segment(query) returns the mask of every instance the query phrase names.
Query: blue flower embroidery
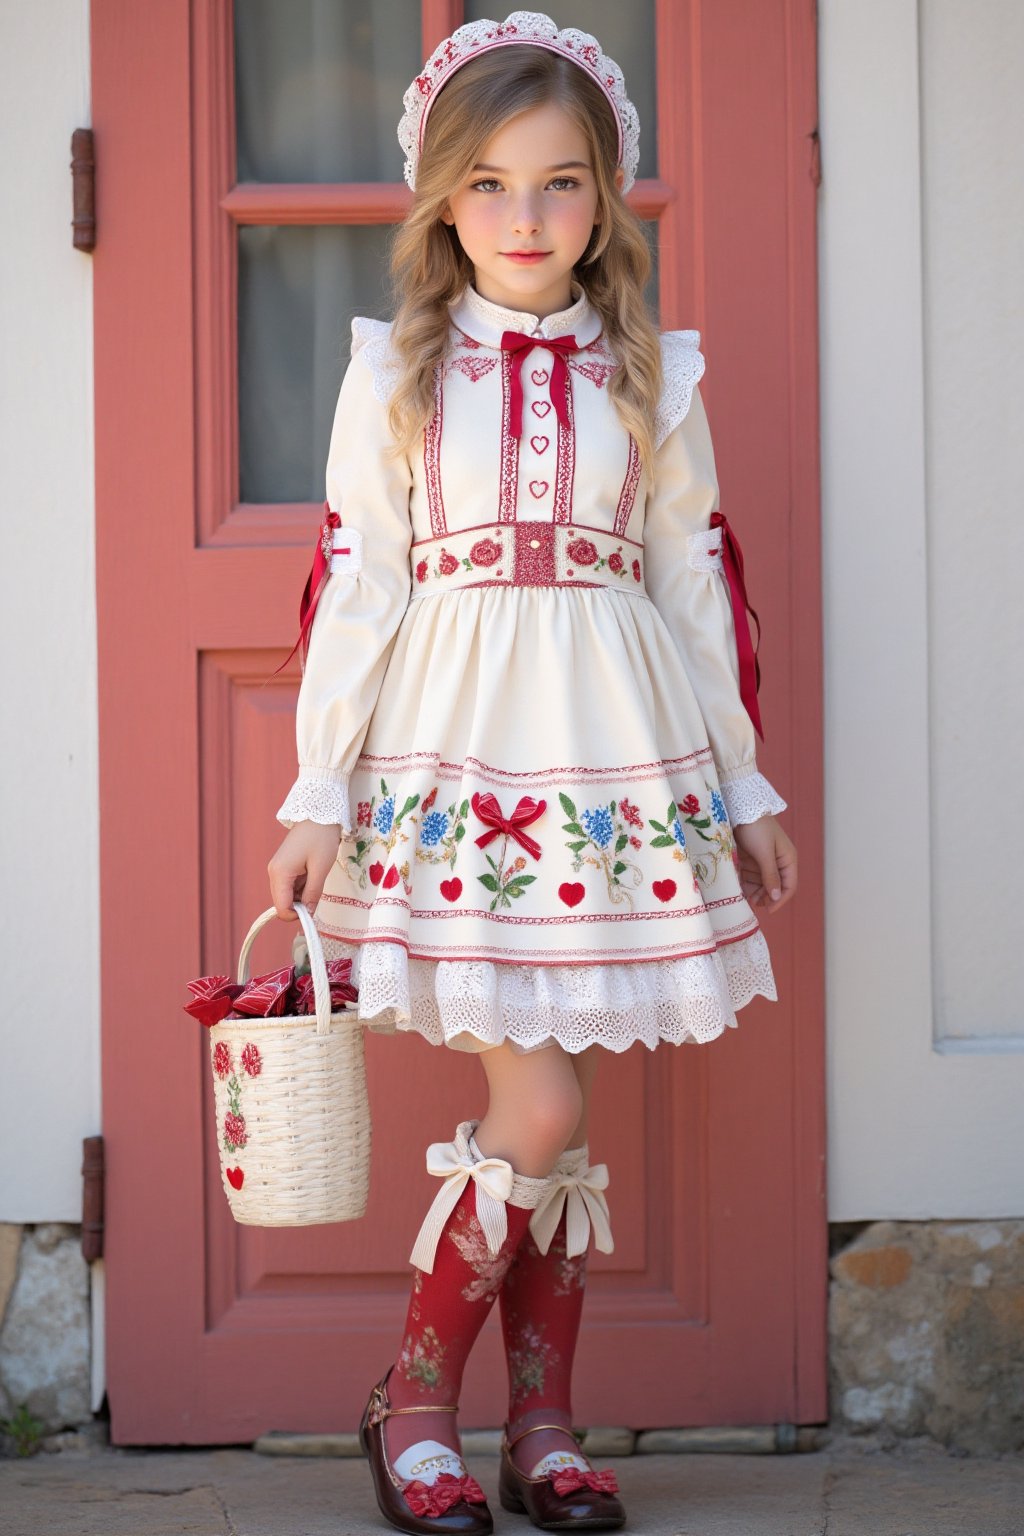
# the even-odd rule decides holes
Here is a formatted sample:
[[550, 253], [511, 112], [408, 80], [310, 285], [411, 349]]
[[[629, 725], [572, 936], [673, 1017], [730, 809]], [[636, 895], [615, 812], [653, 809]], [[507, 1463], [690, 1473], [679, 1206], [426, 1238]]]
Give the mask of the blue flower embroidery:
[[606, 847], [611, 840], [614, 832], [614, 828], [611, 816], [608, 810], [602, 806], [595, 810], [584, 810], [581, 819], [584, 827], [595, 844], [602, 848]]
[[711, 789], [711, 807], [714, 820], [719, 823], [726, 822], [728, 818], [725, 806], [721, 795], [717, 790]]
[[448, 817], [445, 812], [437, 811], [430, 811], [423, 820], [421, 831], [421, 838], [423, 843], [429, 846], [435, 846], [445, 834], [448, 827]]
[[678, 815], [672, 823], [672, 832], [681, 848], [685, 849], [686, 843], [684, 831]]
[[382, 800], [373, 817], [374, 824], [381, 833], [385, 835], [389, 834], [393, 824], [395, 799], [393, 795]]

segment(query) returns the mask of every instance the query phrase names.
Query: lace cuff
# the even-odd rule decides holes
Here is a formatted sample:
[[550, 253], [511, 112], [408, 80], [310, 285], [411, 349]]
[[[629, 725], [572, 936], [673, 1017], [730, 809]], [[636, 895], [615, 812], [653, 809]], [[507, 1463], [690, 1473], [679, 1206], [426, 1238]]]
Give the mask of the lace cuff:
[[300, 767], [298, 776], [275, 818], [290, 830], [296, 823], [306, 820], [325, 825], [338, 825], [346, 835], [352, 833], [348, 794], [348, 775], [334, 770]]
[[734, 825], [750, 823], [767, 814], [775, 814], [787, 808], [787, 803], [781, 798], [763, 775], [755, 771], [744, 776], [719, 782], [730, 823]]

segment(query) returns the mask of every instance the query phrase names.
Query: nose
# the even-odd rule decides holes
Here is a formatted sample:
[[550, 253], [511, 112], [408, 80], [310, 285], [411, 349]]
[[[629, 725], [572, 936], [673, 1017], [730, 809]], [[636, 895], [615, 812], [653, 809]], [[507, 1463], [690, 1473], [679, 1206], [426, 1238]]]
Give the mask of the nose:
[[513, 221], [513, 228], [518, 232], [533, 232], [539, 229], [541, 223], [538, 204], [534, 194], [524, 194], [518, 204]]

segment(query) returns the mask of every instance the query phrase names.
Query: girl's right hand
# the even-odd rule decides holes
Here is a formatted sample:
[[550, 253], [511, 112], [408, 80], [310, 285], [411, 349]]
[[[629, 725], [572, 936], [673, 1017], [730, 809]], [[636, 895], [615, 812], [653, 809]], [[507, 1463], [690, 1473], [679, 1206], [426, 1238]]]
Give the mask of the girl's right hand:
[[311, 914], [320, 900], [328, 873], [336, 860], [341, 839], [341, 827], [305, 821], [294, 824], [268, 864], [272, 900], [279, 919], [297, 921], [294, 901], [301, 900]]

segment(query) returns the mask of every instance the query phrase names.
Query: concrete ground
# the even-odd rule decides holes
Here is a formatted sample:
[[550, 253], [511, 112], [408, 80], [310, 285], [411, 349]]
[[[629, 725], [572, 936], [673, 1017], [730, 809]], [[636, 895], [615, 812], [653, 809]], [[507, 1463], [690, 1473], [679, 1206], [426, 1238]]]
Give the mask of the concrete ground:
[[[1024, 1456], [958, 1458], [930, 1444], [902, 1445], [894, 1450], [877, 1449], [858, 1438], [834, 1438], [822, 1450], [784, 1455], [656, 1454], [600, 1459], [617, 1471], [629, 1517], [626, 1528], [638, 1536], [1024, 1536]], [[371, 1536], [391, 1530], [377, 1510], [363, 1459], [264, 1456], [247, 1449], [137, 1450], [93, 1447], [0, 1462], [0, 1531], [5, 1536]], [[496, 1497], [497, 1463], [493, 1456], [467, 1456], [467, 1462], [491, 1501], [497, 1536], [532, 1530], [525, 1517], [502, 1512]]]

